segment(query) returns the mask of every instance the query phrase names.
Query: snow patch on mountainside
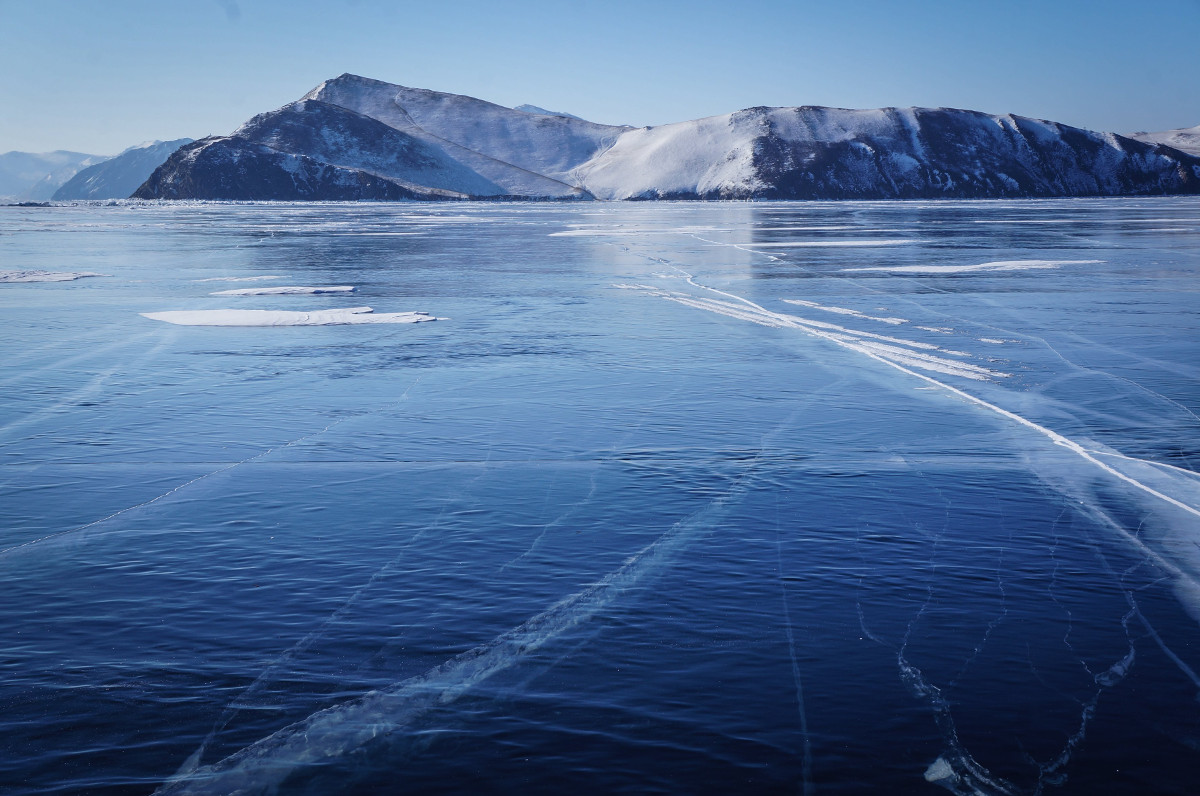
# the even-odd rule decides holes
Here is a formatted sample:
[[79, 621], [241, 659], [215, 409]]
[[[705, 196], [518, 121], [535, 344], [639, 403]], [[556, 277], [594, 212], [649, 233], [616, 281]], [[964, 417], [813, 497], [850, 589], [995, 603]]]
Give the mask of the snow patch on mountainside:
[[650, 199], [680, 197], [724, 198], [751, 194], [766, 187], [756, 176], [753, 163], [753, 139], [766, 132], [763, 120], [746, 111], [692, 121], [632, 130], [625, 133], [612, 146], [578, 168], [576, 173], [590, 192], [599, 199]]

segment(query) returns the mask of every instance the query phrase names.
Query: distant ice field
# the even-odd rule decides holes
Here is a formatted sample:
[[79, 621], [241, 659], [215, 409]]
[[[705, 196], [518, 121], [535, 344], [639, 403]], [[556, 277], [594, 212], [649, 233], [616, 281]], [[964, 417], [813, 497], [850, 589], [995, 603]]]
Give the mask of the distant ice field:
[[0, 792], [18, 794], [644, 793], [1186, 794], [1194, 791], [1200, 705], [1200, 199], [999, 202], [328, 204], [128, 203], [1, 209], [0, 298], [0, 574], [3, 578]]

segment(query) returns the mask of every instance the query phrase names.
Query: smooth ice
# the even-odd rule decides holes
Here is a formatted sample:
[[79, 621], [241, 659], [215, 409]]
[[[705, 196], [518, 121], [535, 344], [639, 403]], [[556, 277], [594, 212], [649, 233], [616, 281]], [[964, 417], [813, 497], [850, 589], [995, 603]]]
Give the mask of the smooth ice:
[[0, 562], [5, 582], [0, 780], [6, 793], [692, 792], [1046, 794], [1190, 793], [1200, 737], [1200, 201], [1189, 199], [1009, 202], [449, 204], [129, 204], [0, 209], [5, 265], [25, 273], [108, 274], [106, 279], [11, 281], [0, 290], [6, 329], [0, 361]]

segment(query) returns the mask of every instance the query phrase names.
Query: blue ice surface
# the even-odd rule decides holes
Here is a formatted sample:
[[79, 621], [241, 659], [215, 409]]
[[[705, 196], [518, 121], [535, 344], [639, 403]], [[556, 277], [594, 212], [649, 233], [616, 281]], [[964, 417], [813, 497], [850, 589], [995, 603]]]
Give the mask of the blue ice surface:
[[[1, 283], [0, 570], [3, 574], [0, 787], [4, 793], [729, 792], [1190, 793], [1200, 752], [1200, 320], [1200, 203], [1192, 198], [999, 202], [512, 204], [129, 204], [0, 209], [1, 270], [107, 273], [71, 282]], [[382, 312], [424, 311], [448, 320], [424, 324], [265, 328], [172, 326], [140, 316], [147, 311], [225, 309], [310, 310], [368, 305]], [[355, 285], [349, 295], [214, 297], [212, 291], [256, 285]]]

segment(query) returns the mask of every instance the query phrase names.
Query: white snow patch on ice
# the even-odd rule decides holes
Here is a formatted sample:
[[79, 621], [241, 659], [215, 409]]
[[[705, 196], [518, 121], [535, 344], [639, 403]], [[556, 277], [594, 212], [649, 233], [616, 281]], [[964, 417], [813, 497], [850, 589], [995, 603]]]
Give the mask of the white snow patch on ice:
[[110, 276], [105, 274], [90, 272], [55, 272], [39, 270], [10, 270], [0, 271], [0, 283], [19, 283], [72, 281], [80, 278]]
[[295, 295], [341, 293], [354, 292], [354, 286], [273, 286], [271, 287], [234, 289], [214, 292], [209, 294], [216, 296], [249, 296], [272, 295]]
[[410, 312], [374, 314], [371, 307], [318, 310], [306, 312], [294, 311], [226, 309], [172, 311], [141, 313], [144, 317], [179, 325], [200, 326], [257, 327], [346, 325], [380, 323], [414, 323], [446, 319], [434, 317], [424, 312]]

